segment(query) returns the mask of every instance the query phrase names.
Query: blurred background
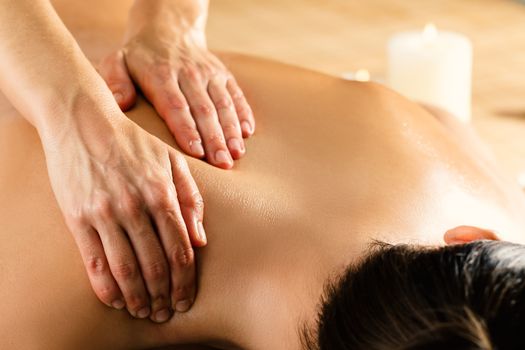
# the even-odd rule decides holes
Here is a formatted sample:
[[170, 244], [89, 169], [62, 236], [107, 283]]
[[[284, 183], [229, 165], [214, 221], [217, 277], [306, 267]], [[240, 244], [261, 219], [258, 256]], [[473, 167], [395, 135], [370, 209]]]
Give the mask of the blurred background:
[[514, 180], [525, 171], [525, 3], [515, 0], [245, 0], [211, 0], [208, 27], [208, 43], [211, 48], [223, 51], [232, 51], [265, 57], [339, 76], [343, 73], [365, 68], [371, 72], [372, 78], [384, 80], [386, 74], [387, 64], [386, 47], [388, 39], [397, 32], [409, 30], [420, 30], [428, 22], [434, 22], [439, 29], [455, 31], [464, 34], [472, 40], [474, 50], [472, 112], [472, 124], [496, 155], [504, 172]]

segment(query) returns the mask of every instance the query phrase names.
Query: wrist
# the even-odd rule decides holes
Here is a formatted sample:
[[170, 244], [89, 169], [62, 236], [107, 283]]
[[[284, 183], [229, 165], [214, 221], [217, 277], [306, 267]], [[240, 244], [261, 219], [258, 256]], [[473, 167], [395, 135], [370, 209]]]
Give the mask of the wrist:
[[184, 36], [204, 37], [208, 8], [208, 0], [136, 0], [133, 5], [130, 11], [128, 26], [126, 33], [126, 41], [135, 36], [140, 32], [146, 30], [161, 35], [169, 35], [177, 37]]
[[42, 137], [50, 137], [71, 125], [77, 119], [95, 115], [114, 115], [120, 110], [106, 84], [88, 60], [83, 55], [79, 48], [65, 58], [60, 71], [53, 71], [48, 74], [42, 73], [40, 78], [34, 79], [35, 83], [25, 96], [31, 103], [24, 103], [22, 108], [18, 108], [35, 127]]
[[101, 143], [111, 141], [112, 137], [116, 132], [119, 127], [119, 123], [126, 118], [112, 99], [110, 93], [108, 98], [103, 94], [95, 94], [91, 91], [86, 91], [83, 89], [71, 89], [66, 93], [57, 98], [46, 107], [41, 110], [41, 117], [36, 119], [41, 121], [35, 125], [45, 149], [66, 149], [71, 142], [79, 142]]

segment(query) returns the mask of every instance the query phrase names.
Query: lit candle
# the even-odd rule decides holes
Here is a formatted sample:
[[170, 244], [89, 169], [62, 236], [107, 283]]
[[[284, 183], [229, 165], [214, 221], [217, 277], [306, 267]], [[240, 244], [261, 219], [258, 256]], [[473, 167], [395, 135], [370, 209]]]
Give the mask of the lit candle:
[[428, 23], [423, 32], [410, 32], [400, 33], [392, 37], [388, 44], [388, 81], [390, 86], [402, 94], [414, 100], [434, 105], [447, 110], [464, 122], [470, 121], [471, 100], [472, 48], [471, 42], [465, 36], [450, 32], [438, 32], [435, 26]]

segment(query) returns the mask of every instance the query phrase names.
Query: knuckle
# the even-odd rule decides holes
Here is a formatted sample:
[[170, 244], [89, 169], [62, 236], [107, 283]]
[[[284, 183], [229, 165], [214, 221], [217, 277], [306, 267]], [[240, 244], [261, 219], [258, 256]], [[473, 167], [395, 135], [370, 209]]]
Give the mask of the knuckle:
[[219, 72], [219, 67], [217, 66], [212, 62], [208, 61], [209, 62], [205, 62], [198, 65], [199, 70], [202, 76], [207, 77], [211, 77], [216, 76]]
[[180, 220], [180, 214], [173, 206], [169, 206], [162, 210], [161, 214], [162, 214], [165, 221], [165, 222], [174, 226], [178, 233], [179, 232], [184, 232], [182, 225], [183, 225]]
[[176, 266], [180, 268], [185, 268], [189, 267], [193, 265], [194, 259], [194, 250], [190, 247], [182, 247], [173, 249], [169, 256], [170, 266]]
[[231, 135], [232, 134], [240, 134], [240, 130], [238, 124], [239, 123], [226, 123], [221, 125], [224, 132]]
[[167, 108], [171, 110], [182, 111], [189, 110], [189, 106], [185, 99], [180, 96], [179, 96], [168, 91], [165, 92], [166, 98]]
[[178, 125], [177, 126], [177, 131], [188, 136], [193, 138], [197, 136], [198, 138], [198, 131], [197, 131], [195, 126], [187, 122], [182, 122]]
[[243, 100], [243, 101], [237, 104], [236, 107], [236, 111], [240, 118], [241, 117], [245, 117], [251, 113], [251, 110], [249, 106], [246, 101]]
[[[187, 162], [184, 156], [181, 152], [176, 152], [172, 154], [174, 164], [173, 165], [180, 169], [187, 168]], [[196, 139], [200, 139], [200, 137], [197, 132]], [[176, 193], [172, 194], [176, 196]], [[173, 192], [175, 191], [171, 191], [169, 192]]]
[[104, 199], [97, 199], [91, 206], [90, 211], [92, 216], [103, 219], [108, 219], [112, 218], [113, 214], [113, 213], [110, 200], [106, 198], [102, 198]]
[[191, 196], [189, 201], [189, 205], [194, 208], [197, 212], [203, 212], [204, 208], [204, 202], [202, 197], [200, 193], [198, 192], [194, 192]]
[[107, 286], [100, 286], [95, 289], [95, 292], [99, 299], [104, 302], [109, 304], [110, 303], [116, 298], [117, 294], [117, 289], [113, 287]]
[[130, 280], [136, 278], [138, 275], [138, 268], [136, 264], [132, 262], [119, 262], [112, 267], [112, 272], [116, 279], [123, 280]]
[[168, 64], [164, 63], [159, 63], [161, 64], [157, 64], [154, 68], [154, 75], [157, 80], [161, 83], [163, 84], [174, 78], [175, 75], [172, 67]]
[[211, 145], [216, 148], [222, 148], [225, 143], [224, 136], [222, 132], [217, 132], [213, 133], [207, 137], [207, 142]]
[[126, 304], [127, 304], [129, 308], [138, 310], [148, 303], [145, 296], [137, 294], [138, 293], [132, 293], [126, 296]]
[[234, 100], [232, 101], [238, 102], [236, 103], [242, 102], [245, 100], [244, 95], [241, 89], [237, 88], [236, 88], [231, 95], [231, 98]]
[[227, 96], [222, 96], [215, 101], [215, 106], [218, 110], [223, 109], [231, 109], [233, 103], [231, 99]]
[[193, 109], [195, 115], [201, 118], [210, 118], [214, 117], [214, 111], [213, 106], [212, 106], [208, 103], [204, 102], [200, 102], [195, 105]]
[[194, 82], [200, 81], [202, 77], [200, 70], [195, 66], [193, 65], [187, 65], [182, 68], [182, 72], [183, 74], [189, 81]]
[[173, 209], [173, 201], [175, 196], [171, 190], [166, 186], [157, 187], [154, 191], [154, 198], [152, 206], [154, 210], [169, 211]]
[[191, 292], [191, 288], [188, 286], [174, 286], [173, 291], [172, 289], [172, 294], [175, 300], [187, 299], [190, 296]]
[[108, 267], [104, 259], [98, 256], [92, 255], [94, 256], [89, 256], [86, 260], [86, 264], [88, 271], [92, 274], [96, 275], [100, 275], [108, 271]]
[[167, 269], [165, 265], [162, 261], [156, 261], [151, 263], [147, 266], [143, 268], [143, 274], [145, 279], [156, 282], [167, 278]]
[[71, 229], [73, 231], [82, 231], [84, 230], [86, 225], [87, 225], [87, 218], [83, 209], [81, 208], [73, 208], [65, 213], [65, 219], [67, 224]]
[[134, 219], [139, 219], [142, 209], [142, 201], [137, 195], [121, 195], [121, 201], [120, 206], [122, 211], [126, 216], [127, 218]]

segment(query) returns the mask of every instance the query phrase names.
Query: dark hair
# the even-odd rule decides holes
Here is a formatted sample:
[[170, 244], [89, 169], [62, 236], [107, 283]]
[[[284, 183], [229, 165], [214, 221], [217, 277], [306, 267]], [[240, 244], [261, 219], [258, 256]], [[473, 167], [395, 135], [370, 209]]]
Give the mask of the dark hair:
[[404, 245], [375, 244], [368, 255], [360, 263], [350, 267], [340, 279], [329, 287], [320, 310], [317, 329], [313, 332], [303, 331], [305, 348], [323, 350], [394, 350], [445, 349], [449, 350], [466, 349], [492, 350], [501, 349], [525, 349], [525, 246], [506, 242], [490, 241], [477, 241], [472, 243], [434, 248]]

